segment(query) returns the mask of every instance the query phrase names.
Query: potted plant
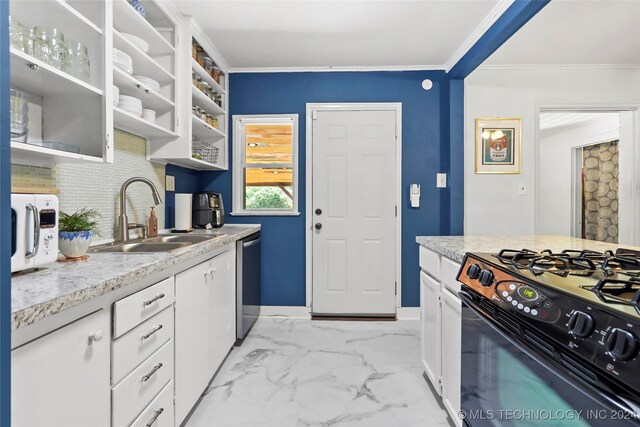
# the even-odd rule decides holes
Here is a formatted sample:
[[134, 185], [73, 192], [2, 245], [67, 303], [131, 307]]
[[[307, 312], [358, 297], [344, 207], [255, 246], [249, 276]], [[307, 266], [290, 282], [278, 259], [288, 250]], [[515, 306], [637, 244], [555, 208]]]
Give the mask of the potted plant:
[[84, 256], [90, 245], [94, 234], [100, 234], [95, 231], [97, 222], [96, 218], [100, 216], [95, 210], [83, 208], [70, 215], [60, 211], [59, 222], [59, 251], [67, 258], [80, 258]]

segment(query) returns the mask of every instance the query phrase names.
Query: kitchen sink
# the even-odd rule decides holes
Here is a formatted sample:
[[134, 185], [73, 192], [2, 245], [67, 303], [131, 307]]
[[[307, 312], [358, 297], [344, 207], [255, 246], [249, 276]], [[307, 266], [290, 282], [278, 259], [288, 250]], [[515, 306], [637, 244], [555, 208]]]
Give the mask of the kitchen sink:
[[216, 234], [181, 235], [169, 234], [161, 235], [151, 238], [134, 240], [126, 242], [116, 242], [104, 245], [97, 246], [89, 250], [90, 253], [143, 253], [168, 252], [206, 241], [226, 236], [226, 233], [214, 233]]

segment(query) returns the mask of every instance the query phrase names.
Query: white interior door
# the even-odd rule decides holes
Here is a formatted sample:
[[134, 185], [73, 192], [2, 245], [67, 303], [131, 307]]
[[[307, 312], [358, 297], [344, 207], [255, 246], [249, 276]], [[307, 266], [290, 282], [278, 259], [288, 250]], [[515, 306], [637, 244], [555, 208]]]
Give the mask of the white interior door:
[[312, 259], [313, 296], [312, 309], [313, 314], [348, 315], [395, 315], [396, 223], [396, 111], [315, 111], [312, 138], [313, 161], [312, 216], [313, 220]]

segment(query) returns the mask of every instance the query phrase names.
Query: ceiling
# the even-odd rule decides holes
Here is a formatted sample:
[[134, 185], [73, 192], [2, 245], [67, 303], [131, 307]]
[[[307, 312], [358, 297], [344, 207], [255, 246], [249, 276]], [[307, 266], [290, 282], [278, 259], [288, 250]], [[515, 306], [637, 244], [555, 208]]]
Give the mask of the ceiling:
[[597, 64], [616, 65], [633, 65], [640, 64], [640, 1], [634, 0], [621, 1], [617, 0], [553, 0], [535, 16], [488, 59], [483, 65], [503, 65], [526, 64], [555, 65], [593, 65]]
[[404, 68], [443, 69], [456, 52], [483, 23], [492, 22], [497, 10], [503, 10], [510, 0], [424, 0], [402, 1], [355, 0], [347, 1], [316, 0], [260, 1], [176, 0], [181, 13], [194, 16], [203, 31], [213, 42], [232, 69], [265, 68], [393, 67]]
[[552, 112], [540, 112], [540, 124], [541, 136], [544, 137], [557, 133], [569, 127], [580, 125], [585, 125], [589, 122], [593, 123], [593, 122], [610, 119], [615, 117], [619, 117], [619, 113], [595, 112], [577, 112], [556, 111]]

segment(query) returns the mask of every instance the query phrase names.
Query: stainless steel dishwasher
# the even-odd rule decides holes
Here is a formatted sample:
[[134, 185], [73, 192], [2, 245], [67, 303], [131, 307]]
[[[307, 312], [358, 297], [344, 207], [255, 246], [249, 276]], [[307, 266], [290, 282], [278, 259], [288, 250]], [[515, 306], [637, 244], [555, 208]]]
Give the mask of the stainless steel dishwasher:
[[261, 295], [261, 233], [257, 232], [237, 242], [237, 282], [236, 284], [237, 296], [236, 300], [237, 304], [236, 314], [237, 318], [236, 327], [236, 345], [240, 345], [242, 341], [257, 319], [260, 313]]

